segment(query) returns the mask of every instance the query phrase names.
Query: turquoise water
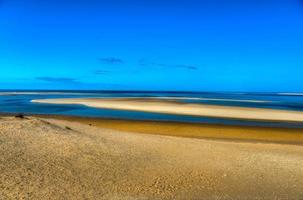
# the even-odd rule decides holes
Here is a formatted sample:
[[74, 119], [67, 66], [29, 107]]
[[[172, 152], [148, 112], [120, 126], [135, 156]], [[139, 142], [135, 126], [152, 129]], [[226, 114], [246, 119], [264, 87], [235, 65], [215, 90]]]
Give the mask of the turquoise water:
[[122, 97], [154, 97], [177, 98], [178, 101], [219, 105], [224, 105], [278, 109], [303, 111], [303, 94], [253, 93], [197, 93], [175, 92], [138, 92], [134, 91], [122, 92], [117, 91], [113, 92], [95, 91], [6, 91], [2, 90], [0, 93], [0, 113], [8, 113], [13, 114], [17, 113], [32, 114], [48, 114], [106, 118], [117, 119], [150, 120], [166, 121], [187, 122], [201, 123], [220, 124], [264, 126], [291, 127], [303, 127], [303, 123], [260, 122], [240, 120], [234, 120], [217, 118], [197, 117], [153, 113], [130, 111], [124, 111], [105, 109], [99, 109], [78, 105], [58, 105], [31, 103], [31, 100], [36, 99], [62, 98], [93, 97], [111, 98]]

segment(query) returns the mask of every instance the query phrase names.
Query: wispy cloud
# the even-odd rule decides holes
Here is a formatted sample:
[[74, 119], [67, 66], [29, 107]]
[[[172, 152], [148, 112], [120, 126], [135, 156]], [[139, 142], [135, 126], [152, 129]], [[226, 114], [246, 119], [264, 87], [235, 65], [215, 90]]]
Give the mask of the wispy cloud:
[[190, 65], [186, 65], [180, 64], [178, 65], [166, 64], [154, 62], [150, 62], [145, 59], [141, 59], [140, 61], [139, 59], [139, 65], [142, 66], [155, 66], [165, 68], [181, 68], [189, 70], [197, 70], [200, 69], [196, 66]]
[[78, 83], [77, 79], [65, 77], [36, 77], [36, 80], [44, 81], [46, 82], [61, 83]]
[[110, 73], [110, 71], [106, 70], [97, 70], [93, 72], [93, 74], [98, 75], [102, 75]]
[[196, 66], [188, 65], [176, 65], [173, 67], [182, 68], [183, 68], [191, 70], [196, 70], [200, 69]]
[[99, 62], [100, 61], [106, 64], [123, 64], [124, 62], [122, 59], [113, 57], [107, 57], [105, 58], [99, 58]]

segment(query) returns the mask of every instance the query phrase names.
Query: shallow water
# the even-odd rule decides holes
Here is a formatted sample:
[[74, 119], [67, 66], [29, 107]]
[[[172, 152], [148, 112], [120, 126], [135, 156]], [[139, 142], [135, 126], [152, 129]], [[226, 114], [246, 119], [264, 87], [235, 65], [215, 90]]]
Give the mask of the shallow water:
[[241, 106], [250, 107], [303, 111], [303, 95], [289, 93], [285, 94], [271, 93], [199, 93], [171, 92], [114, 92], [92, 91], [6, 91], [2, 90], [0, 93], [0, 113], [13, 113], [36, 114], [45, 114], [66, 115], [90, 117], [110, 118], [117, 119], [152, 120], [166, 121], [187, 122], [237, 125], [281, 127], [303, 127], [303, 123], [267, 122], [262, 122], [226, 119], [202, 117], [196, 117], [165, 114], [150, 113], [133, 111], [124, 111], [105, 109], [99, 109], [78, 105], [59, 105], [32, 103], [31, 100], [36, 99], [62, 98], [93, 97], [111, 98], [124, 97], [142, 97], [173, 98], [178, 101], [219, 105]]

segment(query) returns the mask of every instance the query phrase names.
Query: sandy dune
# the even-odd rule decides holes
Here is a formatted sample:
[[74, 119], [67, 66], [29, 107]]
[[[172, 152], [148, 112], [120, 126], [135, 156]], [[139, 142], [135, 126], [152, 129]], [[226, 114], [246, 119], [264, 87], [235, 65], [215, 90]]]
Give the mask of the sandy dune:
[[17, 119], [10, 117], [1, 117], [0, 122], [0, 199], [201, 199], [205, 200], [232, 199], [303, 199], [303, 146], [298, 145], [276, 144], [229, 142], [140, 134], [117, 131], [112, 129], [107, 129], [81, 123], [52, 119], [46, 119], [30, 117], [29, 119]]
[[230, 118], [253, 120], [285, 121], [299, 122], [303, 122], [303, 112], [295, 111], [252, 108], [225, 106], [209, 105], [195, 104], [183, 103], [172, 101], [163, 100], [139, 99], [130, 98], [120, 99], [85, 98], [71, 98], [67, 99], [48, 99], [32, 100], [32, 102], [37, 103], [64, 104], [80, 104], [92, 107], [109, 109], [128, 110], [149, 112], [162, 113], [184, 115], [213, 117]]

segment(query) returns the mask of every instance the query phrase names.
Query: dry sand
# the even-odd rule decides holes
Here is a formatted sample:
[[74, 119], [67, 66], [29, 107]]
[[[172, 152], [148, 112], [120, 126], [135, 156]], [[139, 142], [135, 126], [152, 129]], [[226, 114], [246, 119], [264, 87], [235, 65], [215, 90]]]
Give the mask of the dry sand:
[[242, 107], [228, 106], [208, 105], [198, 104], [182, 103], [174, 101], [156, 99], [158, 100], [139, 98], [118, 98], [114, 99], [96, 98], [68, 98], [64, 99], [46, 99], [32, 100], [32, 102], [37, 103], [64, 104], [79, 104], [92, 107], [110, 109], [139, 111], [160, 113], [175, 114], [180, 115], [203, 116], [211, 117], [230, 118], [236, 119], [255, 120], [282, 121], [303, 122], [303, 112], [296, 111], [268, 109], [254, 108]]
[[237, 199], [241, 200], [260, 199], [288, 199], [301, 200], [303, 196], [303, 146], [300, 145], [221, 141], [133, 133], [98, 127], [93, 124], [89, 125], [82, 123], [63, 120], [32, 117], [25, 119], [18, 119], [11, 117], [1, 117], [0, 125], [0, 199], [162, 199], [191, 199], [214, 200]]

